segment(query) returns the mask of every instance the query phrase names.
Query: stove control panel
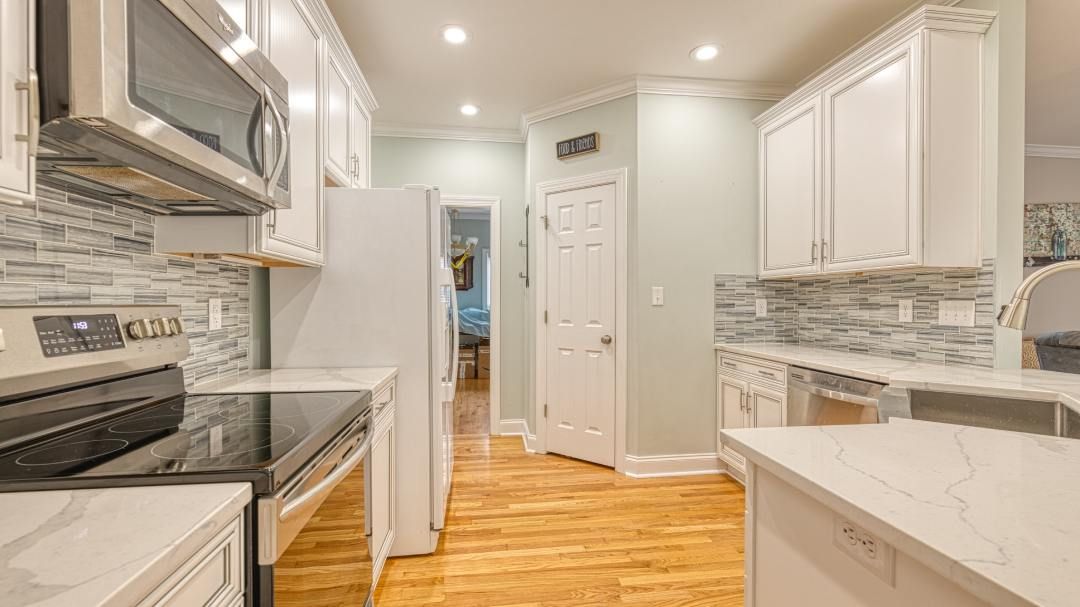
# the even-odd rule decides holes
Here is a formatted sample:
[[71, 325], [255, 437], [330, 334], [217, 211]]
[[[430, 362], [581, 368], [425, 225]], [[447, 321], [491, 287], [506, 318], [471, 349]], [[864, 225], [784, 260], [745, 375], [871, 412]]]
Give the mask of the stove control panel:
[[53, 357], [124, 348], [125, 343], [121, 333], [119, 322], [115, 314], [81, 314], [77, 315], [61, 315], [35, 316], [33, 320], [42, 351], [46, 357]]

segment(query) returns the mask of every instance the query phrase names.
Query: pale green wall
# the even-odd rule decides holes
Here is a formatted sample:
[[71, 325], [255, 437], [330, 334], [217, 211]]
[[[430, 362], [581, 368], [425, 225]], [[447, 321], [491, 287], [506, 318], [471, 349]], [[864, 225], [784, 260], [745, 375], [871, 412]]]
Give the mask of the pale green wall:
[[[998, 305], [1009, 301], [1015, 288], [1023, 278], [1023, 231], [1025, 119], [1025, 102], [1026, 2], [1022, 0], [963, 0], [958, 7], [998, 11], [998, 16], [987, 33], [984, 43], [985, 108], [984, 115], [984, 167], [983, 254], [995, 258], [995, 300]], [[995, 333], [995, 367], [1018, 368], [1021, 361], [1021, 331], [998, 327]]]
[[[629, 371], [639, 384], [629, 399], [628, 454], [657, 455], [715, 452], [716, 406], [715, 363], [713, 355], [714, 277], [716, 273], [755, 274], [757, 242], [757, 129], [751, 121], [773, 102], [661, 95], [638, 95], [638, 143], [636, 288], [630, 295], [630, 305], [636, 312], [636, 365]], [[651, 306], [651, 286], [664, 286], [666, 303], [661, 307]]]
[[517, 244], [524, 236], [525, 225], [524, 216], [525, 150], [523, 144], [387, 137], [373, 137], [372, 142], [372, 187], [398, 187], [408, 183], [437, 185], [444, 194], [495, 196], [501, 197], [501, 264], [500, 275], [501, 307], [501, 384], [500, 395], [502, 419], [522, 419], [526, 382], [524, 360], [525, 349], [526, 295], [523, 282], [517, 275], [524, 269], [524, 251]]
[[[631, 210], [628, 218], [631, 236], [630, 250], [633, 251], [635, 180], [637, 160], [636, 96], [628, 96], [531, 125], [527, 143], [527, 163], [528, 196], [533, 205], [530, 229], [530, 237], [535, 249], [539, 212], [536, 208], [535, 192], [537, 184], [552, 180], [585, 175], [608, 170], [624, 168], [629, 169], [629, 205]], [[595, 131], [600, 134], [600, 151], [565, 160], [556, 159], [556, 142]], [[535, 327], [531, 323], [527, 326], [526, 365], [528, 372], [526, 419], [531, 433], [536, 433], [534, 353]], [[535, 289], [529, 292], [527, 318], [535, 318]], [[530, 257], [530, 274], [536, 276], [536, 255]], [[634, 361], [633, 343], [631, 339], [629, 361]], [[630, 288], [633, 293], [633, 273], [630, 272]], [[632, 333], [633, 319], [632, 314], [629, 320]], [[634, 384], [630, 381], [629, 390], [634, 390]]]

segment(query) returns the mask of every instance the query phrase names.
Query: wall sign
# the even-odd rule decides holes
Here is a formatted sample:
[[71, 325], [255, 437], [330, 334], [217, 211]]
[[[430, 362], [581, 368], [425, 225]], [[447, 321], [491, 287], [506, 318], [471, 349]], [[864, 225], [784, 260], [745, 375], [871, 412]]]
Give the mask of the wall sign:
[[557, 149], [557, 157], [559, 160], [587, 153], [599, 151], [599, 135], [596, 131], [589, 134], [558, 142], [556, 145]]

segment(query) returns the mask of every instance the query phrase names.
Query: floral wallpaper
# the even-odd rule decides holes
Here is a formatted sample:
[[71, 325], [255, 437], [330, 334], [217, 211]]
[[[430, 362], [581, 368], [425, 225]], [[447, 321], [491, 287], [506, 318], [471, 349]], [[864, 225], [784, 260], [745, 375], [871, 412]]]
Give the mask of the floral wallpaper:
[[1052, 253], [1052, 236], [1057, 227], [1064, 229], [1067, 239], [1067, 252], [1070, 257], [1080, 255], [1080, 201], [1071, 203], [1030, 203], [1025, 205], [1024, 236], [1024, 257], [1050, 257]]

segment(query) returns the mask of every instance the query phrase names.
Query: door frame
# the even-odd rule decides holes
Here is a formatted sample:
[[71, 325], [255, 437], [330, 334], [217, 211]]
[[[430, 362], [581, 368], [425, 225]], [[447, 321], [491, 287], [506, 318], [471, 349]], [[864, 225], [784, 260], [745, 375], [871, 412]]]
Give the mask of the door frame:
[[543, 315], [547, 294], [547, 235], [543, 231], [543, 219], [547, 211], [547, 195], [610, 184], [615, 186], [615, 256], [616, 260], [615, 287], [616, 318], [615, 323], [615, 442], [614, 469], [621, 474], [625, 469], [626, 451], [627, 349], [628, 323], [627, 259], [628, 243], [628, 208], [629, 184], [627, 167], [579, 176], [542, 182], [536, 185], [534, 206], [537, 210], [537, 230], [542, 236], [537, 238], [536, 267], [536, 294], [534, 310], [535, 341], [534, 360], [536, 375], [533, 423], [535, 428], [537, 453], [547, 453], [547, 422], [542, 413], [547, 397], [546, 390], [547, 371], [546, 367], [547, 327]]
[[492, 196], [441, 194], [440, 203], [441, 207], [458, 208], [487, 208], [490, 213], [490, 255], [492, 266], [491, 287], [491, 308], [490, 312], [491, 336], [489, 403], [489, 434], [500, 435], [501, 405], [501, 296], [500, 289], [501, 255], [501, 198]]

